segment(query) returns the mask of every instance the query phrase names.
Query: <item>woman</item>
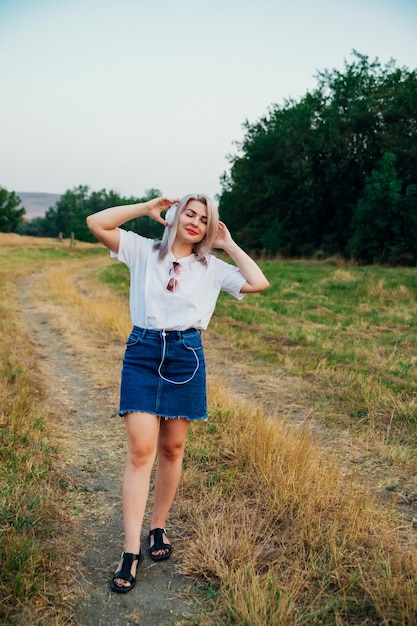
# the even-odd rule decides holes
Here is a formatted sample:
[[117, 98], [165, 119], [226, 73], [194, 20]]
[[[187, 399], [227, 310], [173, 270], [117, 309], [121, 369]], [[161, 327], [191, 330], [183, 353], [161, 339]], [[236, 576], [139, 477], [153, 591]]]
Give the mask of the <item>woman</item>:
[[[154, 501], [149, 538], [149, 554], [154, 561], [161, 561], [170, 557], [172, 549], [165, 530], [165, 523], [180, 480], [186, 435], [191, 421], [207, 418], [205, 367], [201, 333], [208, 325], [221, 289], [240, 299], [246, 294], [265, 290], [269, 284], [259, 267], [233, 240], [225, 224], [219, 221], [217, 207], [209, 196], [192, 194], [180, 199], [156, 198], [147, 202], [109, 208], [88, 217], [86, 223], [97, 239], [110, 249], [111, 255], [127, 265], [131, 274], [130, 307], [133, 329], [127, 342], [122, 371], [119, 414], [124, 417], [128, 440], [127, 458], [122, 488], [125, 541], [120, 563], [112, 579], [111, 590], [118, 593], [128, 593], [136, 584], [136, 571], [140, 557], [140, 536], [149, 490], [151, 474], [156, 454], [158, 461], [155, 478]], [[118, 228], [125, 222], [145, 215], [165, 225], [162, 241], [158, 242]], [[209, 253], [212, 246], [224, 250], [237, 265], [228, 264]], [[165, 218], [160, 215], [166, 210]]]

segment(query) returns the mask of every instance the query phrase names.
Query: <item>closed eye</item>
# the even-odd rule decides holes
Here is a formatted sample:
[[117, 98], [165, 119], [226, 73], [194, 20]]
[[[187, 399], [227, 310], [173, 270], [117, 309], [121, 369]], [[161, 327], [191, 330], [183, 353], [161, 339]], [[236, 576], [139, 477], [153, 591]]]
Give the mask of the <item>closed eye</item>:
[[[185, 212], [188, 217], [192, 218], [196, 216], [197, 215], [196, 212], [190, 209], [189, 209]], [[207, 224], [207, 217], [202, 215], [201, 220], [204, 223], [202, 224]]]

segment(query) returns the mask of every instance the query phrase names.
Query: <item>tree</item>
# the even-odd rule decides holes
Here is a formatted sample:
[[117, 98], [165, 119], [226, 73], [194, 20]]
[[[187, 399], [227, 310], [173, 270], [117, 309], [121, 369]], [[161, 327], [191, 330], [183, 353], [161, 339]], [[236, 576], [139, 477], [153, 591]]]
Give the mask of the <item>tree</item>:
[[90, 192], [89, 186], [83, 185], [79, 186], [67, 191], [62, 195], [57, 203], [46, 212], [45, 218], [49, 236], [56, 236], [61, 232], [64, 237], [70, 237], [73, 232], [77, 239], [84, 241], [95, 241], [86, 224], [86, 217], [91, 213], [119, 203], [120, 199], [118, 195], [113, 192], [106, 192], [105, 190]]
[[0, 187], [0, 232], [7, 232], [9, 233], [15, 230], [18, 225], [23, 219], [26, 212], [25, 208], [17, 208], [21, 204], [21, 200], [14, 191], [9, 192], [4, 187]]
[[283, 252], [290, 255], [302, 253], [316, 244], [316, 227], [314, 214], [308, 210], [313, 191], [312, 186], [310, 148], [311, 140], [311, 129], [315, 114], [309, 98], [298, 104], [288, 101], [283, 108], [274, 105], [269, 115], [252, 126], [246, 121], [246, 137], [239, 147], [244, 156], [233, 158], [231, 176], [224, 175], [222, 182], [223, 190], [220, 201], [220, 209], [222, 217], [230, 227], [238, 240], [251, 250], [265, 250], [270, 253]]
[[404, 196], [401, 194], [402, 185], [398, 178], [395, 165], [396, 159], [392, 153], [386, 153], [366, 181], [364, 192], [356, 205], [352, 221], [353, 233], [349, 243], [350, 250], [355, 258], [360, 261], [370, 263], [392, 263], [415, 264], [417, 257], [417, 250], [415, 243], [417, 233], [416, 186], [409, 185]]

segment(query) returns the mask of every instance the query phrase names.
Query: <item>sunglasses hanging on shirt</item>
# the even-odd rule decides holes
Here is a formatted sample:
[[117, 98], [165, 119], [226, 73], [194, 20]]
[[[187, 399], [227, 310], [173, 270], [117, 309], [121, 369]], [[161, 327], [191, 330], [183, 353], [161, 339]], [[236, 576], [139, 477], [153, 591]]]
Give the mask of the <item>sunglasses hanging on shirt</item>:
[[183, 270], [183, 266], [178, 262], [174, 261], [171, 268], [170, 267], [169, 276], [170, 276], [166, 287], [169, 292], [174, 293], [178, 291], [180, 284], [178, 277], [182, 274]]

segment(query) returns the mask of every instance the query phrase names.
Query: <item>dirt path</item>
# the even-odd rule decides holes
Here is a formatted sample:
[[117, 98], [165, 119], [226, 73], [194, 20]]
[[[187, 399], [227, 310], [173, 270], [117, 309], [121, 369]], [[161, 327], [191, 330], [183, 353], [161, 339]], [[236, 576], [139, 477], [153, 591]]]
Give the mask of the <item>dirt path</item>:
[[[69, 529], [68, 540], [74, 543], [74, 557], [77, 564], [77, 597], [72, 623], [81, 626], [121, 625], [160, 626], [179, 625], [199, 610], [198, 602], [192, 591], [192, 583], [177, 573], [175, 556], [163, 564], [153, 563], [146, 554], [146, 529], [141, 542], [145, 558], [138, 570], [138, 585], [127, 595], [112, 594], [108, 588], [109, 579], [117, 563], [123, 540], [121, 511], [120, 482], [125, 454], [125, 437], [122, 423], [116, 416], [118, 397], [119, 370], [123, 347], [104, 343], [98, 349], [89, 344], [94, 341], [83, 332], [81, 319], [77, 335], [83, 343], [82, 348], [71, 345], [62, 323], [57, 320], [55, 310], [39, 297], [46, 276], [37, 273], [25, 281], [20, 290], [19, 309], [40, 357], [47, 388], [51, 427], [58, 444], [64, 451], [64, 458], [60, 459], [67, 489], [74, 501], [77, 536]], [[251, 374], [244, 358], [231, 346], [226, 346], [211, 332], [204, 338], [209, 371], [216, 372], [237, 395], [256, 400], [270, 414], [276, 417], [278, 413], [297, 423], [309, 423], [312, 430], [328, 449], [340, 457], [347, 476], [361, 476], [384, 500], [393, 496], [385, 487], [396, 480], [389, 470], [378, 465], [370, 453], [346, 433], [336, 433], [311, 417], [309, 408], [297, 403], [297, 381], [275, 377], [272, 370]], [[406, 518], [410, 520], [416, 515], [415, 499], [398, 503]], [[90, 347], [102, 361], [97, 363], [98, 372], [93, 373], [86, 357]], [[175, 535], [175, 519], [169, 535], [174, 544], [183, 540]], [[149, 521], [146, 517], [143, 528], [147, 529]]]
[[[120, 360], [114, 358], [107, 366], [114, 369], [114, 386], [101, 387], [83, 365], [79, 355], [67, 342], [65, 337], [55, 325], [54, 320], [36, 296], [44, 280], [42, 276], [34, 275], [21, 286], [19, 300], [20, 312], [39, 354], [46, 383], [50, 417], [49, 422], [59, 447], [65, 452], [59, 463], [66, 487], [75, 505], [74, 527], [63, 530], [74, 545], [73, 555], [79, 566], [75, 576], [78, 588], [72, 624], [83, 626], [123, 626], [140, 624], [140, 626], [167, 626], [181, 623], [184, 616], [194, 614], [198, 608], [188, 592], [191, 583], [175, 572], [175, 556], [165, 563], [153, 563], [146, 553], [147, 540], [145, 530], [141, 540], [144, 558], [138, 571], [137, 586], [127, 595], [117, 595], [109, 591], [109, 579], [117, 564], [123, 541], [120, 490], [120, 482], [125, 456], [125, 437], [122, 423], [116, 416]], [[175, 545], [176, 538], [174, 529], [169, 535]]]

